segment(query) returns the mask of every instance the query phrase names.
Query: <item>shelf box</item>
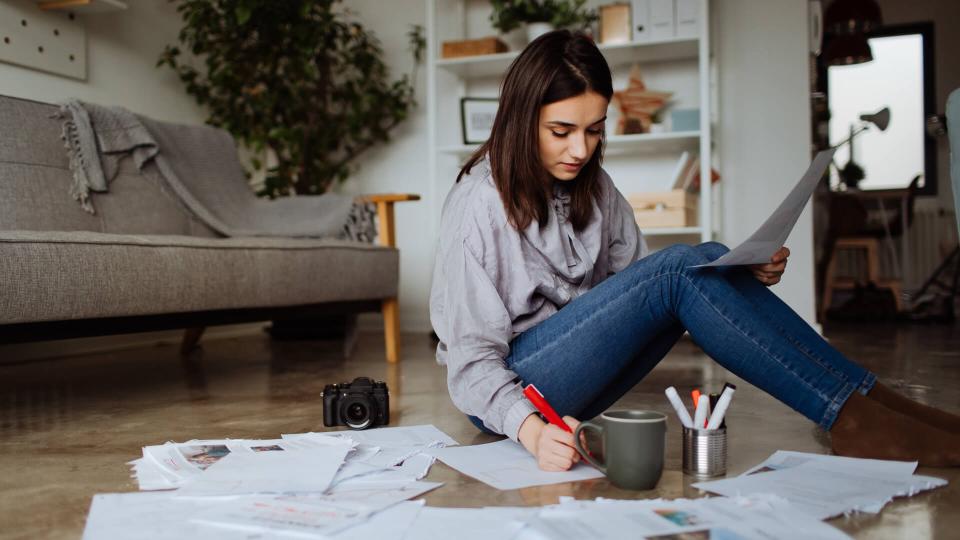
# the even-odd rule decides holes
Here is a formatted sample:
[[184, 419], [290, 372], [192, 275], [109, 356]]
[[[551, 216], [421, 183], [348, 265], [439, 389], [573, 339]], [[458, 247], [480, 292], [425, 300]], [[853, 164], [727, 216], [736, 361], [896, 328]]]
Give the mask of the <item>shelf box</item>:
[[641, 230], [648, 229], [663, 228], [668, 227], [672, 228], [695, 227], [697, 222], [697, 210], [686, 208], [669, 208], [660, 210], [634, 210], [635, 219]]
[[634, 209], [634, 216], [640, 229], [669, 227], [674, 228], [692, 227], [697, 225], [699, 195], [682, 189], [668, 191], [636, 193], [627, 196], [628, 201]]
[[696, 209], [698, 204], [699, 197], [697, 193], [693, 193], [683, 189], [675, 189], [667, 191], [634, 193], [627, 196], [628, 201], [634, 209], [654, 209], [660, 206], [667, 208], [689, 208]]

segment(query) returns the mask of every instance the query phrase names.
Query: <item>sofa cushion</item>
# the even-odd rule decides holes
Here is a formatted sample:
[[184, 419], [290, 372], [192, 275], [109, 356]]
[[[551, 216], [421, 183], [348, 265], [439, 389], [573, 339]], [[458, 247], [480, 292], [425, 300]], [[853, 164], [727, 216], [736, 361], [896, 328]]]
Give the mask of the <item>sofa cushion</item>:
[[121, 235], [82, 231], [52, 232], [0, 231], [0, 324], [173, 313], [224, 309], [293, 306], [335, 301], [370, 300], [397, 296], [398, 250], [348, 241], [268, 238], [233, 238], [219, 239], [166, 235]]

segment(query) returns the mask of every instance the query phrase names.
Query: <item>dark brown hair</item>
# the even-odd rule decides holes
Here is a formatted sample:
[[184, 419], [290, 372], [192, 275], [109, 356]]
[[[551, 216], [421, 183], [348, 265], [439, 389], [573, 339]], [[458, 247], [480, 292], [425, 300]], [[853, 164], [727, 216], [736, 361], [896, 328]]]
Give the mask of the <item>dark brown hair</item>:
[[[542, 226], [548, 222], [552, 179], [540, 160], [538, 143], [540, 110], [543, 106], [592, 91], [609, 100], [613, 94], [611, 75], [608, 64], [590, 37], [578, 32], [558, 30], [543, 35], [528, 45], [509, 67], [501, 87], [499, 105], [490, 137], [467, 161], [457, 177], [457, 183], [479, 161], [489, 153], [493, 178], [501, 196], [510, 222], [519, 230], [524, 230], [534, 219]], [[598, 181], [605, 140], [601, 134], [601, 140], [593, 154], [574, 180], [570, 181], [571, 197], [569, 220], [576, 230], [582, 230], [592, 218], [593, 201], [600, 198], [601, 187]]]

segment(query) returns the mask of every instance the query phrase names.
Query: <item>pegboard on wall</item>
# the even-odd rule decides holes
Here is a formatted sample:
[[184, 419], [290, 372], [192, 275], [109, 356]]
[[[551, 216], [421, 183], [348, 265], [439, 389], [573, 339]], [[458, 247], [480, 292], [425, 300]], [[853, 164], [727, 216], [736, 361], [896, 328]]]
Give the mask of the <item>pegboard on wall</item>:
[[73, 14], [62, 12], [43, 12], [35, 2], [21, 0], [0, 0], [0, 61], [28, 68], [52, 73], [82, 80], [86, 80], [86, 30]]

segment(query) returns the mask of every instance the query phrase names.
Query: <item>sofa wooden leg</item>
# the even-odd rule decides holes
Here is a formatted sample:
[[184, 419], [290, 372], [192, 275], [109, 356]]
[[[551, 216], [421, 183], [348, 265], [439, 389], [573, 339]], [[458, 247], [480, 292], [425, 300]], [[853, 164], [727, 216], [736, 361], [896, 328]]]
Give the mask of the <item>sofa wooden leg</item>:
[[[419, 195], [411, 194], [380, 194], [362, 196], [358, 200], [365, 203], [373, 203], [377, 204], [378, 224], [378, 240], [381, 246], [396, 248], [396, 239], [394, 203], [406, 201], [415, 201], [420, 199]], [[385, 331], [386, 355], [388, 363], [395, 363], [399, 362], [400, 340], [399, 316], [397, 298], [384, 299], [382, 306], [382, 311], [385, 323]]]
[[199, 327], [185, 328], [180, 351], [182, 355], [187, 355], [196, 348], [206, 327]]
[[384, 331], [386, 347], [386, 358], [389, 363], [395, 363], [399, 361], [400, 341], [400, 332], [398, 303], [396, 298], [384, 299], [382, 306], [382, 311], [384, 319]]

